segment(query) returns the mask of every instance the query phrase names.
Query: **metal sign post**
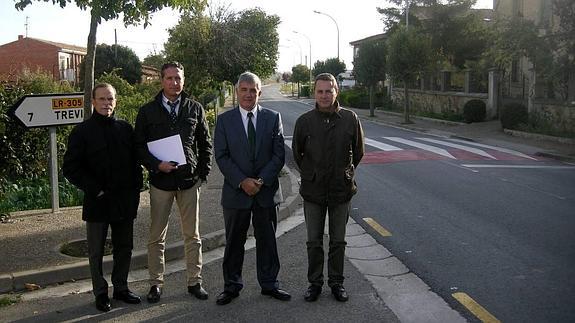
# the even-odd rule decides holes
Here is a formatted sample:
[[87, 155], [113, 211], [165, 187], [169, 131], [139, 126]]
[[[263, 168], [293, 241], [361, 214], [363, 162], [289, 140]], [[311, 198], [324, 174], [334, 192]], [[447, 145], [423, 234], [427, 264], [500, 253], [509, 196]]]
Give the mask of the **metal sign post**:
[[58, 94], [28, 95], [21, 98], [7, 113], [14, 119], [17, 120], [24, 126], [28, 128], [41, 127], [48, 127], [50, 142], [50, 174], [52, 212], [55, 213], [59, 212], [58, 168], [57, 159], [57, 137], [56, 126], [63, 125], [77, 124], [83, 121], [83, 93], [71, 93], [67, 94]]

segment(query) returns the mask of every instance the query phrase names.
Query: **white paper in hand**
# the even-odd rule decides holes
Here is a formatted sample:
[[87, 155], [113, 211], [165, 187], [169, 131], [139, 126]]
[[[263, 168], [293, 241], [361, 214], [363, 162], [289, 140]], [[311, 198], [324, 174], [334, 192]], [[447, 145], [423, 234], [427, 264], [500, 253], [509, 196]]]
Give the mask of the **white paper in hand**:
[[178, 166], [186, 164], [186, 161], [181, 140], [179, 135], [174, 135], [172, 136], [153, 141], [147, 143], [148, 149], [153, 156], [162, 161], [174, 161], [178, 163]]

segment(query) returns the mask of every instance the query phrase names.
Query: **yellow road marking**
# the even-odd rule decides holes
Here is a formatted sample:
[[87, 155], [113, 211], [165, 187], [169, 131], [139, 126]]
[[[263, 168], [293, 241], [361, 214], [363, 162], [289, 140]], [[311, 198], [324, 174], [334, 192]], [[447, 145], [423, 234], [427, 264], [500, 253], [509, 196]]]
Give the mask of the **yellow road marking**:
[[389, 231], [384, 228], [374, 220], [371, 218], [363, 218], [364, 221], [368, 224], [382, 236], [387, 237], [392, 236], [392, 235]]
[[474, 300], [468, 295], [462, 292], [458, 292], [451, 295], [457, 300], [464, 306], [480, 320], [485, 323], [500, 323], [500, 321]]

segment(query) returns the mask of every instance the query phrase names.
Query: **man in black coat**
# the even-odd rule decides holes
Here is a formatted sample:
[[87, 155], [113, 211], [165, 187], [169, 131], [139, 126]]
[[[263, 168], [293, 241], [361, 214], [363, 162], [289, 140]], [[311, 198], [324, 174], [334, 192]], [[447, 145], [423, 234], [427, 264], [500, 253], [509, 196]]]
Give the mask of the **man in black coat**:
[[[208, 299], [208, 294], [202, 286], [202, 259], [201, 240], [199, 230], [199, 199], [202, 185], [207, 179], [211, 166], [212, 146], [205, 111], [200, 103], [192, 99], [183, 91], [184, 83], [184, 68], [179, 62], [168, 62], [161, 67], [162, 89], [154, 99], [140, 108], [135, 124], [135, 140], [140, 162], [148, 169], [150, 178], [150, 214], [151, 220], [148, 247], [148, 268], [151, 287], [146, 299], [152, 304], [160, 300], [164, 283], [165, 261], [164, 255], [169, 216], [175, 199], [180, 212], [181, 228], [184, 239], [184, 248], [187, 270], [187, 289], [190, 294], [199, 299], [204, 300]], [[177, 149], [168, 149], [168, 157], [149, 148], [147, 143], [168, 138], [174, 138], [179, 150], [183, 151], [179, 164], [169, 154]]]
[[111, 227], [111, 233], [114, 261], [112, 275], [112, 282], [114, 287], [113, 298], [127, 303], [136, 304], [140, 303], [140, 298], [128, 289], [127, 280], [131, 259], [133, 244], [133, 223], [137, 213], [139, 201], [139, 193], [142, 186], [142, 172], [137, 160], [132, 126], [127, 122], [115, 119], [114, 114], [116, 103], [116, 90], [109, 84], [102, 83], [95, 86], [92, 92], [92, 103], [94, 111], [91, 117], [75, 127], [68, 138], [68, 146], [64, 157], [63, 170], [64, 176], [73, 184], [84, 192], [84, 197], [82, 218], [86, 222], [90, 269], [94, 294], [96, 298], [96, 307], [102, 311], [109, 311], [111, 307], [108, 291], [108, 284], [103, 276], [102, 263], [108, 228]]

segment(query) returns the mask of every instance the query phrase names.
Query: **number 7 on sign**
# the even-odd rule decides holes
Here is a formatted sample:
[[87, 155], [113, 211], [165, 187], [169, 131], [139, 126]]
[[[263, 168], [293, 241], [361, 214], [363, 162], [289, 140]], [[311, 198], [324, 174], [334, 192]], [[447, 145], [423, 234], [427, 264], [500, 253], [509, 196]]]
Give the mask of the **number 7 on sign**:
[[31, 112], [28, 113], [29, 117], [29, 122], [31, 122], [33, 117], [33, 113]]

